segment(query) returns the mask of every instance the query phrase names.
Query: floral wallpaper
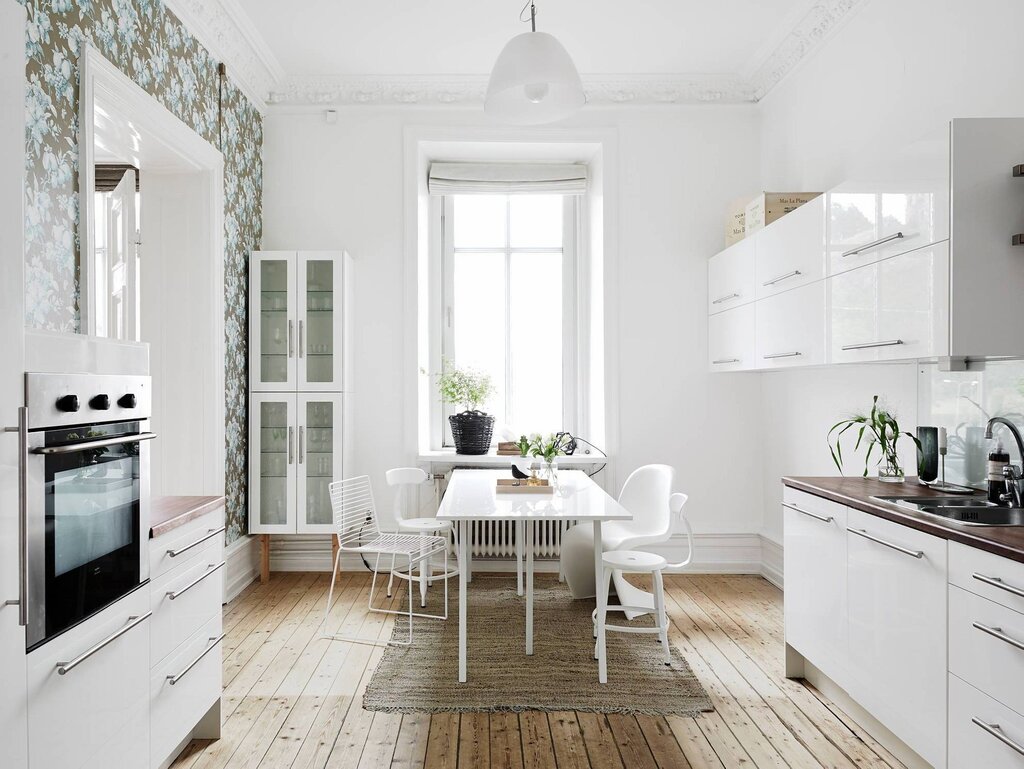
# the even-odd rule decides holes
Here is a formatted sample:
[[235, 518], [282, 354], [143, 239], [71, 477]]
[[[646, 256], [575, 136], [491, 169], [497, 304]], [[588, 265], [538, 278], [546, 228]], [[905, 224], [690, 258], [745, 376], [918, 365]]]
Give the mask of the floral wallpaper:
[[26, 244], [26, 322], [29, 327], [74, 333], [80, 330], [77, 173], [78, 59], [86, 40], [161, 103], [224, 153], [225, 220], [226, 480], [228, 543], [245, 533], [247, 501], [247, 296], [249, 251], [259, 248], [262, 226], [262, 117], [229, 78], [224, 82], [222, 123], [218, 126], [218, 64], [160, 0], [21, 0], [28, 12], [26, 105], [27, 109]]

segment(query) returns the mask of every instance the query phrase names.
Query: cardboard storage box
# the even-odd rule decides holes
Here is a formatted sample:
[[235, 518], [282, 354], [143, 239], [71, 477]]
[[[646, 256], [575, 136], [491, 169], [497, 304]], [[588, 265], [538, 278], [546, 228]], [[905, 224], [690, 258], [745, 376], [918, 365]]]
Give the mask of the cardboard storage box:
[[745, 237], [753, 233], [822, 194], [818, 192], [763, 192], [747, 203], [745, 210]]
[[746, 207], [749, 200], [745, 197], [733, 200], [729, 203], [727, 212], [725, 228], [725, 247], [731, 246], [745, 237], [745, 223]]

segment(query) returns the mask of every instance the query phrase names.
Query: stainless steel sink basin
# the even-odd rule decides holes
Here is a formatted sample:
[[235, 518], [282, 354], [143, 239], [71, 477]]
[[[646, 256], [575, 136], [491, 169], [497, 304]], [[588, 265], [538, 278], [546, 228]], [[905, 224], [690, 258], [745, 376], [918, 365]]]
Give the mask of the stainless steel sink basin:
[[889, 497], [879, 496], [874, 498], [923, 513], [950, 520], [966, 525], [979, 526], [1024, 526], [1024, 510], [1006, 507], [989, 503], [981, 496], [961, 497]]

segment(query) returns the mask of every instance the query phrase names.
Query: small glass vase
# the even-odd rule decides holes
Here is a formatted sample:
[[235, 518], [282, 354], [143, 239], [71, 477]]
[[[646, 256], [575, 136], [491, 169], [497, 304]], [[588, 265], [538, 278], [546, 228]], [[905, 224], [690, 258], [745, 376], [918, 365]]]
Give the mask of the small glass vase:
[[549, 462], [545, 461], [542, 467], [541, 474], [542, 478], [548, 481], [549, 485], [553, 486], [557, 485], [557, 468], [555, 460]]
[[903, 469], [896, 461], [884, 461], [878, 467], [878, 480], [882, 482], [897, 483], [903, 483], [905, 480], [905, 474]]

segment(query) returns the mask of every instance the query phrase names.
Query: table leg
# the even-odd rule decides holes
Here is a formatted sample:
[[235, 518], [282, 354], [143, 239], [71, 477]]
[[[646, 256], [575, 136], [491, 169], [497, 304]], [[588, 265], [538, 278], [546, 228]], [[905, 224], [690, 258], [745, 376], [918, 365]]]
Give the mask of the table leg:
[[[427, 546], [425, 543], [421, 548], [421, 557], [419, 563], [419, 584], [421, 603], [421, 608], [426, 607], [427, 585], [427, 575], [430, 570], [428, 561], [425, 557]], [[426, 543], [426, 535], [421, 533], [421, 539]]]
[[605, 609], [607, 601], [607, 593], [601, 589], [604, 582], [602, 578], [603, 566], [602, 560], [603, 556], [602, 525], [600, 519], [593, 522], [594, 532], [594, 548], [595, 580], [597, 604], [597, 644], [599, 675], [599, 683], [607, 683], [607, 665], [605, 643], [605, 631], [604, 627]]
[[525, 522], [526, 536], [526, 655], [532, 655], [534, 651], [534, 560], [532, 543], [534, 542], [534, 521]]
[[521, 520], [514, 523], [515, 528], [517, 569], [517, 592], [518, 596], [524, 596], [523, 573], [524, 566], [523, 563], [523, 550], [524, 524]]
[[[466, 571], [468, 583], [472, 581], [472, 560], [471, 547], [468, 546], [464, 552], [464, 567]], [[466, 540], [468, 541], [472, 535], [471, 533], [472, 527], [472, 522], [467, 522], [465, 530], [466, 532]]]
[[467, 578], [469, 526], [467, 520], [459, 520], [459, 539], [458, 544], [460, 557], [459, 580], [459, 682], [465, 683], [467, 679]]

